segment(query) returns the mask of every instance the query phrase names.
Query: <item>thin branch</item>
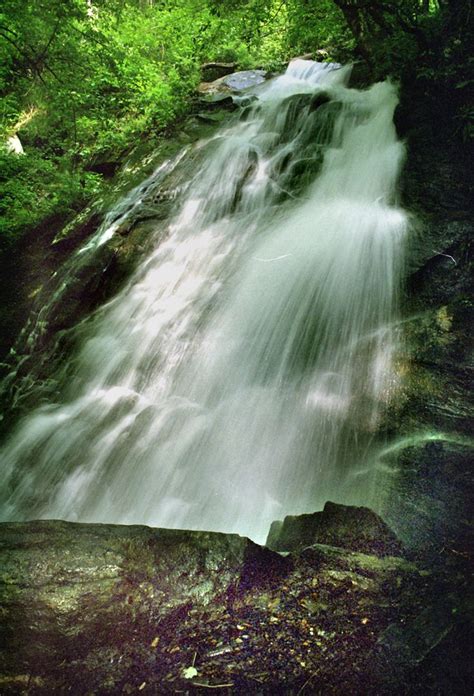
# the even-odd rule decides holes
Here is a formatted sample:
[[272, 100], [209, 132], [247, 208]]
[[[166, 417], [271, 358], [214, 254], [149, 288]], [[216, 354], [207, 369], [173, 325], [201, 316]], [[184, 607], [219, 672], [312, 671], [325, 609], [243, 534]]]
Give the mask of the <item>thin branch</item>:
[[16, 37], [18, 37], [18, 33], [14, 31], [8, 27], [4, 25], [0, 25], [0, 29], [3, 31], [5, 31], [15, 36]]
[[310, 683], [313, 680], [316, 675], [316, 673], [314, 673], [310, 675], [303, 685], [297, 693], [297, 696], [299, 696]]
[[[52, 76], [56, 79], [59, 84], [65, 84], [65, 82], [60, 78], [58, 76], [52, 68], [46, 63], [44, 63], [43, 66], [44, 70], [46, 70], [51, 73]], [[38, 76], [40, 76], [40, 72], [37, 72]]]
[[197, 682], [193, 681], [195, 682], [190, 682], [192, 686], [203, 688], [213, 689], [228, 688], [232, 687], [235, 685], [233, 683], [229, 683], [217, 684], [213, 685]]
[[61, 18], [58, 18], [51, 35], [48, 41], [40, 55], [40, 56], [39, 60], [43, 60], [46, 56], [49, 49], [57, 33], [61, 20]]
[[29, 60], [31, 60], [31, 58], [26, 54], [25, 50], [20, 47], [15, 41], [8, 36], [3, 33], [3, 32], [7, 30], [2, 26], [0, 26], [0, 36], [1, 36], [8, 42], [18, 51], [18, 53]]

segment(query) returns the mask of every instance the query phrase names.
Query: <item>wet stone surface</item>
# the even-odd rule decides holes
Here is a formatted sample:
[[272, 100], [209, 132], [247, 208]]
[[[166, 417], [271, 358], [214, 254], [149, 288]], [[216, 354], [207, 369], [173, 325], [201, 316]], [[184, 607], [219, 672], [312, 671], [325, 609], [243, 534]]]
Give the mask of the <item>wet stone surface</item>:
[[257, 86], [263, 83], [269, 75], [267, 71], [263, 70], [248, 70], [244, 71], [239, 71], [219, 78], [210, 82], [204, 82], [199, 85], [198, 93], [202, 95], [224, 95], [227, 93], [238, 93]]
[[[104, 525], [41, 521], [1, 525], [0, 595], [3, 626], [0, 665], [1, 693], [49, 694], [54, 693], [97, 694], [136, 693], [163, 694], [208, 692], [249, 694], [302, 693], [356, 694], [415, 693], [422, 679], [425, 693], [437, 693], [439, 663], [426, 675], [424, 665], [435, 649], [442, 652], [443, 670], [450, 669], [443, 646], [456, 628], [465, 600], [462, 587], [452, 583], [454, 575], [423, 568], [399, 556], [378, 556], [331, 545], [314, 544], [295, 554], [280, 555], [236, 535]], [[437, 596], [439, 604], [425, 613]]]

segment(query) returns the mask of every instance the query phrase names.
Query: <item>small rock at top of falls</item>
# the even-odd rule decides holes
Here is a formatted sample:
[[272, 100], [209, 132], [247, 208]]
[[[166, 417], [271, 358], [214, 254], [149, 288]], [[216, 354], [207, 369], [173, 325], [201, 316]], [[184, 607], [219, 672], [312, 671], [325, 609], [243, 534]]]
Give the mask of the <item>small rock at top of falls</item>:
[[258, 86], [264, 82], [269, 74], [264, 70], [248, 70], [233, 73], [219, 78], [211, 82], [204, 82], [199, 85], [198, 90], [199, 94], [211, 94], [220, 93], [239, 92], [249, 88]]
[[233, 90], [237, 90], [238, 91], [246, 89], [250, 87], [256, 86], [264, 82], [268, 73], [263, 70], [250, 70], [248, 71], [243, 71], [237, 72], [223, 78], [223, 82]]

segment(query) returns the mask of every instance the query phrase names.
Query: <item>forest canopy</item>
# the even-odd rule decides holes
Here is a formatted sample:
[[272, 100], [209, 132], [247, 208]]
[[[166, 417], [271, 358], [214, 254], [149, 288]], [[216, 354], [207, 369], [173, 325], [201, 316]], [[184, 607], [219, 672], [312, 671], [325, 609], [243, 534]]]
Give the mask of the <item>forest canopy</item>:
[[[472, 115], [463, 96], [472, 83], [464, 55], [468, 4], [462, 0], [385, 0], [381, 3], [362, 0], [35, 0], [4, 0], [0, 13], [0, 137], [4, 147], [0, 151], [0, 240], [5, 244], [53, 213], [72, 214], [100, 191], [102, 177], [94, 170], [93, 163], [108, 153], [125, 153], [138, 139], [163, 133], [190, 108], [190, 100], [200, 79], [200, 64], [210, 61], [233, 62], [240, 69], [259, 67], [279, 71], [292, 56], [316, 51], [327, 60], [365, 60], [376, 76], [387, 74], [398, 76], [414, 64], [422, 78], [448, 83], [457, 90], [459, 126], [464, 138], [472, 126]], [[26, 157], [9, 152], [5, 145], [14, 135], [20, 138]]]

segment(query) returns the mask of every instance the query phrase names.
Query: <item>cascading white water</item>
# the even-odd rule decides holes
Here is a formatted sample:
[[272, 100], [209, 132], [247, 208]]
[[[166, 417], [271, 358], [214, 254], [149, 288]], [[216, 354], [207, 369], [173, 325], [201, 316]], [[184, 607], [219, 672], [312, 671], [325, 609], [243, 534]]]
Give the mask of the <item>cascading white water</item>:
[[[395, 205], [395, 188], [404, 153], [392, 123], [397, 91], [388, 81], [363, 91], [346, 88], [347, 68], [293, 60], [286, 74], [260, 87], [255, 105], [218, 135], [170, 225], [169, 234], [144, 261], [126, 288], [94, 317], [61, 402], [42, 406], [21, 422], [0, 453], [8, 482], [3, 495], [3, 519], [46, 517], [239, 532], [262, 542], [273, 519], [320, 508], [328, 498], [348, 503], [370, 503], [374, 478], [370, 452], [378, 417], [389, 392], [394, 338], [391, 326], [400, 274], [406, 217]], [[306, 186], [309, 171], [314, 181]]]

